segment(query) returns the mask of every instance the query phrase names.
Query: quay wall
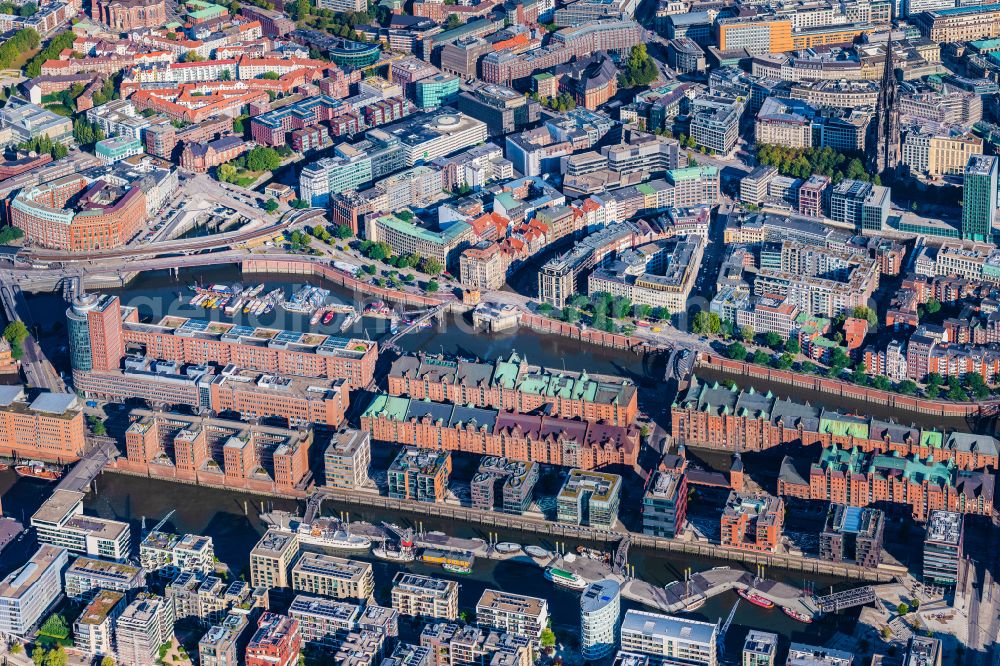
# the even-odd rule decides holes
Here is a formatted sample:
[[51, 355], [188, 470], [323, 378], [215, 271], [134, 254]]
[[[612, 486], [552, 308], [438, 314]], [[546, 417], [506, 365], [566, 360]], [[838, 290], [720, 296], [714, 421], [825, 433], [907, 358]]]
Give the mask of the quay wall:
[[540, 333], [554, 334], [592, 344], [623, 350], [637, 350], [643, 347], [647, 342], [639, 338], [592, 329], [583, 329], [578, 326], [522, 311], [520, 318], [520, 325]]
[[829, 378], [776, 369], [726, 358], [714, 354], [700, 353], [697, 360], [697, 367], [707, 368], [735, 375], [740, 375], [816, 391], [864, 402], [944, 417], [960, 417], [977, 416], [997, 412], [997, 402], [956, 402], [935, 400], [893, 393]]

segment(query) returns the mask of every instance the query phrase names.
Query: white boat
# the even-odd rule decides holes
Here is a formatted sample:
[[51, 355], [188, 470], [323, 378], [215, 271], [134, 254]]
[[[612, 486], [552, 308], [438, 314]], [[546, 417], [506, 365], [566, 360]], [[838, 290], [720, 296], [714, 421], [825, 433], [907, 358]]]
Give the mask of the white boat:
[[551, 557], [552, 553], [545, 549], [539, 546], [533, 545], [523, 547], [525, 552], [532, 557], [542, 559]]
[[494, 548], [498, 553], [505, 554], [510, 554], [518, 552], [522, 549], [521, 545], [513, 542], [500, 542], [495, 545]]
[[472, 571], [472, 567], [470, 566], [455, 564], [446, 562], [442, 564], [442, 569], [447, 572], [462, 575], [470, 574]]
[[565, 570], [554, 567], [549, 567], [545, 569], [544, 576], [548, 580], [559, 586], [574, 590], [582, 590], [586, 588], [588, 583], [576, 574]]
[[372, 550], [372, 554], [377, 558], [389, 561], [402, 562], [412, 562], [416, 559], [412, 548], [406, 548], [394, 549], [386, 547], [378, 547]]
[[342, 550], [368, 551], [373, 543], [370, 538], [360, 535], [352, 535], [343, 529], [339, 522], [325, 518], [318, 518], [312, 523], [299, 523], [296, 532], [300, 542]]
[[225, 306], [224, 311], [226, 315], [231, 317], [241, 310], [245, 299], [242, 295], [235, 298], [235, 300]]

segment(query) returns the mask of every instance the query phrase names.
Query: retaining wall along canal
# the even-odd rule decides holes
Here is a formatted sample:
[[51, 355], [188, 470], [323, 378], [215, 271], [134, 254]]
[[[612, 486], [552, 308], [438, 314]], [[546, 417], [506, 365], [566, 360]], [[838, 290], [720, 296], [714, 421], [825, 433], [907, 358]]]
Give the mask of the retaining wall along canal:
[[741, 375], [825, 393], [832, 395], [889, 407], [945, 417], [955, 417], [982, 416], [995, 414], [998, 409], [998, 401], [968, 402], [957, 402], [934, 400], [898, 394], [828, 378], [782, 370], [725, 358], [714, 354], [700, 353], [697, 360], [697, 367], [709, 368], [735, 375]]

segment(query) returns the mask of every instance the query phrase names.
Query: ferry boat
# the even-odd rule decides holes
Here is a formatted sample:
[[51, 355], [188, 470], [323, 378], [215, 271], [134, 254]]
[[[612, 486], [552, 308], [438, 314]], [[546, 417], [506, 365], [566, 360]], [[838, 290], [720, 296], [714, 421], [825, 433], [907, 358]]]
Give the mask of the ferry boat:
[[371, 548], [372, 542], [370, 538], [360, 535], [353, 535], [341, 528], [338, 522], [324, 518], [318, 518], [312, 523], [300, 523], [296, 531], [299, 541], [303, 543], [328, 547], [340, 550], [366, 551]]
[[773, 608], [775, 604], [771, 600], [750, 591], [741, 589], [737, 589], [736, 591], [738, 595], [752, 604], [767, 609]]
[[472, 573], [472, 567], [467, 565], [462, 565], [449, 562], [442, 563], [442, 569], [447, 572], [454, 574], [465, 575]]
[[552, 553], [542, 547], [534, 545], [524, 546], [524, 551], [531, 557], [542, 559], [551, 557]]
[[782, 610], [786, 615], [795, 620], [799, 622], [808, 624], [813, 622], [812, 617], [803, 613], [796, 611], [787, 607], [782, 606]]
[[516, 543], [510, 542], [500, 542], [495, 545], [494, 548], [498, 553], [505, 554], [510, 554], [515, 553], [521, 550], [521, 545]]
[[577, 575], [571, 572], [561, 569], [553, 567], [549, 567], [545, 569], [544, 576], [548, 580], [559, 586], [574, 590], [582, 590], [586, 588], [588, 583]]
[[416, 558], [412, 543], [404, 541], [399, 548], [392, 548], [387, 544], [372, 550], [372, 554], [377, 558], [389, 561], [408, 563], [413, 562]]
[[61, 473], [57, 469], [46, 465], [39, 461], [31, 461], [25, 464], [15, 465], [14, 469], [18, 476], [38, 479], [46, 481], [54, 481], [60, 479]]

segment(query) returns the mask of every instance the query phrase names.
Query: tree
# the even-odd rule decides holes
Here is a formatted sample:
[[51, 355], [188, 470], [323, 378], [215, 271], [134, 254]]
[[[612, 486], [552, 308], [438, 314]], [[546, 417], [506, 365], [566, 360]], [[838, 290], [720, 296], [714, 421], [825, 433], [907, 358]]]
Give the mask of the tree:
[[765, 344], [769, 347], [773, 349], [777, 349], [782, 343], [782, 339], [779, 333], [772, 331], [768, 331], [764, 336]]
[[801, 352], [801, 346], [797, 338], [791, 337], [785, 342], [785, 349], [789, 354], [796, 355]]
[[879, 375], [874, 377], [872, 381], [872, 386], [878, 390], [887, 391], [891, 389], [892, 385], [891, 381], [883, 375]]
[[33, 662], [36, 666], [43, 666], [45, 662], [45, 650], [40, 645], [36, 645], [31, 653], [31, 658]]
[[279, 206], [278, 202], [274, 199], [270, 197], [263, 205], [264, 210], [269, 213], [272, 213], [278, 210]]
[[61, 643], [48, 652], [45, 656], [44, 666], [68, 666], [68, 657], [65, 648]]
[[107, 431], [105, 423], [98, 417], [94, 415], [88, 415], [87, 420], [93, 433], [98, 436], [102, 436], [107, 435]]
[[865, 306], [856, 306], [852, 312], [852, 316], [856, 318], [866, 320], [870, 328], [875, 328], [878, 323], [877, 314], [872, 309]]
[[426, 274], [434, 276], [440, 275], [443, 272], [444, 268], [439, 260], [432, 258], [422, 258], [419, 263], [420, 270]]
[[641, 43], [632, 47], [631, 51], [626, 63], [625, 71], [623, 78], [627, 86], [642, 86], [647, 85], [657, 78], [658, 72], [656, 64], [648, 54], [645, 43]]
[[906, 603], [902, 602], [897, 606], [897, 613], [900, 615], [906, 615], [910, 609]]
[[251, 171], [272, 171], [280, 167], [282, 160], [278, 152], [273, 148], [262, 146], [256, 146], [245, 155], [245, 159], [246, 168]]
[[721, 319], [718, 314], [699, 310], [692, 318], [691, 329], [695, 334], [702, 335], [718, 335], [721, 330]]
[[100, 662], [100, 666], [116, 666], [113, 658], [109, 656], [104, 656]]
[[928, 300], [926, 304], [924, 304], [924, 310], [929, 314], [934, 314], [940, 311], [942, 306], [941, 302], [938, 300], [933, 298]]
[[260, 75], [259, 79], [270, 80], [279, 80], [281, 76], [277, 73], [272, 71], [268, 71]]
[[842, 347], [833, 347], [829, 353], [829, 359], [828, 364], [835, 375], [839, 373], [842, 370], [850, 365], [850, 359]]
[[25, 18], [33, 16], [38, 11], [38, 7], [36, 3], [32, 2], [28, 2], [20, 8], [18, 13], [20, 17]]
[[452, 30], [459, 27], [463, 25], [462, 21], [457, 14], [449, 14], [446, 20], [444, 27], [445, 30]]
[[579, 311], [575, 308], [568, 305], [563, 308], [563, 319], [567, 322], [573, 324], [577, 323], [580, 319], [580, 315]]
[[547, 302], [542, 302], [538, 307], [538, 312], [544, 316], [549, 317], [553, 311], [553, 306]]
[[860, 363], [854, 367], [852, 375], [852, 381], [857, 384], [862, 385], [867, 385], [868, 381], [868, 376], [864, 364]]
[[297, 19], [301, 20], [310, 14], [310, 5], [309, 0], [297, 0], [295, 6], [295, 11]]
[[408, 210], [402, 210], [395, 213], [395, 216], [399, 219], [405, 222], [409, 222], [413, 219], [414, 215], [412, 211]]
[[917, 392], [917, 387], [916, 383], [909, 379], [901, 381], [896, 388], [896, 391], [904, 395], [913, 395]]
[[663, 307], [654, 307], [650, 314], [650, 319], [657, 321], [664, 321], [670, 319], [670, 312], [667, 308]]
[[23, 238], [24, 232], [20, 228], [12, 226], [6, 226], [1, 228], [0, 229], [0, 245], [6, 245], [16, 240]]
[[801, 365], [801, 372], [807, 374], [812, 374], [816, 372], [817, 366], [813, 362], [809, 361], [804, 361]]
[[440, 287], [438, 282], [436, 280], [432, 280], [427, 283], [425, 290], [429, 293], [434, 293], [438, 291]]
[[205, 58], [197, 53], [196, 51], [190, 50], [184, 54], [183, 61], [188, 63], [201, 62], [205, 60]]
[[29, 332], [25, 324], [19, 320], [14, 320], [5, 327], [3, 335], [9, 343], [19, 345], [28, 337]]
[[754, 330], [750, 325], [745, 325], [740, 328], [740, 336], [742, 340], [748, 343], [753, 341], [755, 336]]
[[752, 363], [759, 365], [766, 365], [769, 360], [769, 355], [762, 350], [758, 349], [754, 353], [752, 357]]
[[775, 368], [783, 370], [788, 370], [792, 368], [794, 361], [794, 359], [792, 355], [786, 352], [779, 357], [775, 363]]
[[334, 229], [334, 234], [337, 238], [341, 240], [345, 240], [350, 238], [354, 235], [353, 231], [349, 225], [344, 224], [340, 224]]
[[557, 642], [556, 636], [550, 627], [546, 627], [543, 631], [541, 635], [541, 643], [542, 647], [547, 648], [554, 648]]
[[611, 316], [615, 319], [620, 319], [626, 316], [631, 311], [632, 307], [631, 299], [625, 296], [617, 296], [611, 303]]
[[634, 314], [635, 318], [642, 320], [648, 319], [652, 311], [652, 307], [647, 304], [637, 304], [634, 308]]
[[727, 349], [727, 356], [733, 360], [742, 361], [746, 359], [748, 353], [746, 347], [739, 342], [732, 342]]

